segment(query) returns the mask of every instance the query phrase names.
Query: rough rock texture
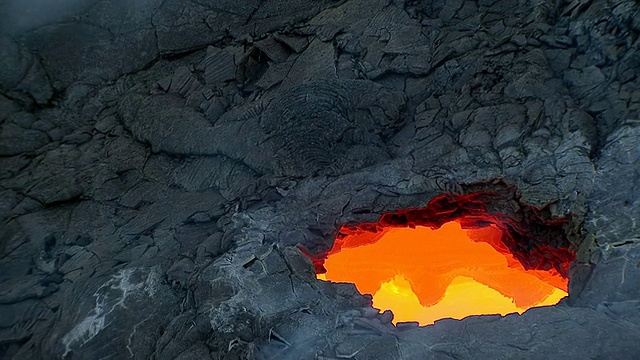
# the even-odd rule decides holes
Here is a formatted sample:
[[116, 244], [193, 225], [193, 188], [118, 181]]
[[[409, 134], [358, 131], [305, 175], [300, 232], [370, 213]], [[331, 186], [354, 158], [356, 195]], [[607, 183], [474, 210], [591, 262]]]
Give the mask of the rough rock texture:
[[[223, 0], [79, 0], [50, 14], [37, 13], [30, 24], [19, 17], [18, 2], [7, 2], [0, 10], [0, 196], [0, 357], [10, 359], [208, 359], [366, 359], [585, 358], [628, 359], [640, 357], [640, 66], [640, 5], [634, 0], [517, 1], [513, 0]], [[545, 217], [570, 216], [566, 231], [579, 257], [571, 269], [570, 298], [555, 307], [533, 309], [522, 315], [471, 317], [461, 321], [443, 320], [422, 329], [409, 322], [394, 328], [389, 311], [380, 315], [352, 285], [316, 281], [311, 261], [298, 250], [299, 244], [313, 251], [328, 250], [340, 224], [376, 220], [382, 212], [425, 205], [432, 197], [447, 192], [463, 193], [472, 184], [498, 179], [517, 186], [525, 202], [541, 208]]]

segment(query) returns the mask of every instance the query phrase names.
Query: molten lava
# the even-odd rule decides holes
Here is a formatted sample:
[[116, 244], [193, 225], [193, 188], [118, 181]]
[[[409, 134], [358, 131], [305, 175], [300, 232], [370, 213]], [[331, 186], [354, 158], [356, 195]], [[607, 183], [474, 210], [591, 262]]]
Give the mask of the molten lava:
[[[536, 243], [514, 219], [500, 214], [491, 214], [472, 195], [455, 199], [445, 197], [435, 198], [426, 209], [415, 209], [383, 215], [379, 222], [342, 227], [332, 249], [318, 258], [313, 258], [319, 279], [337, 282], [349, 282], [355, 284], [359, 292], [373, 295], [373, 306], [381, 311], [390, 310], [394, 313], [394, 322], [416, 321], [423, 325], [433, 324], [437, 319], [448, 318], [461, 319], [471, 315], [521, 313], [532, 307], [554, 305], [568, 294], [567, 268], [575, 256], [567, 247]], [[546, 231], [536, 230], [552, 237], [555, 230]], [[554, 239], [552, 243], [556, 245], [562, 240]], [[559, 229], [558, 222], [550, 225]]]
[[[322, 280], [354, 283], [362, 294], [373, 294], [373, 306], [381, 310], [391, 310], [394, 314], [394, 323], [406, 321], [417, 321], [422, 325], [432, 324], [435, 320], [448, 317], [460, 319], [470, 315], [521, 313], [531, 307], [555, 304], [567, 294], [567, 280], [556, 271], [526, 270], [508, 251], [500, 252], [489, 243], [498, 243], [502, 235], [501, 231], [493, 226], [477, 229], [464, 230], [458, 222], [450, 222], [435, 230], [420, 226], [414, 228], [392, 228], [380, 234], [364, 232], [353, 237], [373, 236], [379, 239], [367, 245], [355, 247], [344, 247], [350, 241], [346, 238], [340, 251], [329, 255], [323, 264], [327, 272], [318, 276]], [[482, 241], [475, 241], [471, 238], [482, 238]]]

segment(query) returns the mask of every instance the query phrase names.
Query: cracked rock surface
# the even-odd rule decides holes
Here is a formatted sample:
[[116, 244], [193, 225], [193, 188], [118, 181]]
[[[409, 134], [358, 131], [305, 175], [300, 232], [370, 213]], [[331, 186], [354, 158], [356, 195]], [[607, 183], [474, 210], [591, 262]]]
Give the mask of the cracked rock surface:
[[[640, 356], [640, 41], [640, 5], [634, 0], [553, 1], [479, 0], [430, 1], [412, 0], [76, 0], [59, 9], [33, 0], [0, 4], [0, 234], [0, 359], [450, 359], [505, 358], [630, 359]], [[461, 321], [446, 319], [424, 328], [410, 323], [392, 326], [390, 312], [378, 313], [353, 285], [317, 281], [311, 260], [300, 252], [298, 244], [314, 252], [329, 249], [341, 224], [376, 221], [382, 212], [426, 205], [436, 194], [466, 192], [475, 184], [499, 181], [518, 187], [522, 201], [542, 209], [545, 217], [570, 217], [566, 230], [579, 259], [571, 268], [570, 297], [556, 306], [532, 309], [520, 316], [476, 316]], [[28, 17], [28, 5], [42, 6]]]

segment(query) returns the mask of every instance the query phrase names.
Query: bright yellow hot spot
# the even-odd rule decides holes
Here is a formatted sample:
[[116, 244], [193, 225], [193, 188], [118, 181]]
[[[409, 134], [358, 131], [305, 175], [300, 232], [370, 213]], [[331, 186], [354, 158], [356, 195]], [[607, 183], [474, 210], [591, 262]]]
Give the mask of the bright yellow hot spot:
[[[443, 298], [434, 305], [426, 307], [421, 305], [417, 296], [412, 290], [408, 281], [403, 277], [399, 275], [393, 279], [382, 284], [380, 288], [373, 296], [373, 307], [384, 310], [388, 309], [394, 311], [394, 324], [398, 322], [418, 321], [422, 325], [432, 324], [437, 320], [443, 318], [443, 314], [450, 318], [461, 319], [471, 315], [484, 314], [496, 314], [505, 315], [516, 312], [521, 314], [527, 309], [518, 307], [512, 300], [486, 285], [479, 283], [472, 278], [461, 276], [455, 278], [449, 285]], [[568, 293], [556, 288], [547, 298], [536, 305], [538, 306], [555, 305]]]
[[417, 321], [422, 325], [432, 324], [436, 320], [444, 318], [461, 319], [469, 315], [521, 313], [532, 307], [553, 305], [567, 295], [567, 280], [555, 271], [525, 270], [519, 262], [505, 249], [496, 250], [495, 245], [500, 243], [501, 231], [492, 226], [479, 229], [465, 230], [456, 222], [451, 222], [434, 231], [427, 227], [405, 228], [393, 228], [385, 231], [382, 235], [369, 233], [354, 235], [354, 243], [362, 243], [362, 236], [381, 237], [376, 242], [349, 248], [349, 239], [344, 239], [344, 246], [335, 253], [330, 253], [324, 264], [328, 273], [318, 275], [318, 279], [354, 283], [360, 292], [373, 295], [373, 306], [383, 311], [389, 309], [394, 313], [394, 323], [406, 321]]

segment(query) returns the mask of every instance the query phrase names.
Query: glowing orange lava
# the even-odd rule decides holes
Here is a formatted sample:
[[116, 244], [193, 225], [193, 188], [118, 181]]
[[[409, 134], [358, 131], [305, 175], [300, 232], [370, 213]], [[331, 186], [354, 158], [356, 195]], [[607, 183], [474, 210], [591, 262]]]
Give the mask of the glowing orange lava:
[[462, 319], [468, 315], [521, 313], [532, 307], [555, 304], [567, 295], [568, 279], [553, 268], [538, 270], [526, 269], [502, 242], [503, 231], [494, 224], [484, 224], [480, 227], [465, 229], [461, 224], [465, 221], [450, 221], [435, 229], [426, 226], [404, 227], [389, 227], [374, 231], [359, 230], [344, 234], [324, 258], [322, 264], [327, 273], [318, 273], [318, 279], [340, 282], [353, 282], [362, 294], [373, 294], [373, 306], [383, 311], [389, 309], [394, 313], [394, 322], [417, 321], [422, 325], [433, 324], [435, 320], [446, 318]]

